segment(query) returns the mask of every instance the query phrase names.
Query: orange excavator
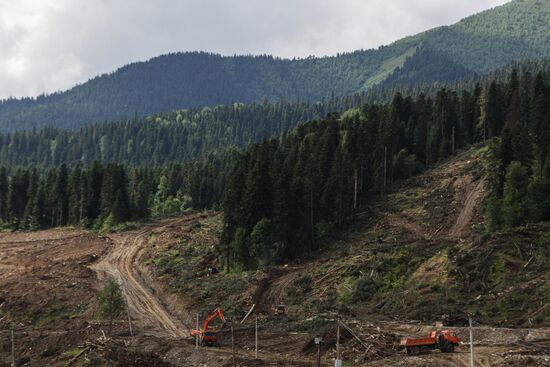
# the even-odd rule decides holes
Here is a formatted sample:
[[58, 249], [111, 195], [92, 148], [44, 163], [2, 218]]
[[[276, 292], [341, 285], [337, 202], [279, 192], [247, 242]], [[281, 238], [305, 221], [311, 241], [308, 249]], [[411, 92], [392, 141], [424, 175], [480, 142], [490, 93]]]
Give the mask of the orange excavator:
[[192, 330], [191, 335], [194, 337], [198, 337], [200, 345], [207, 346], [219, 346], [218, 335], [219, 330], [217, 330], [209, 326], [209, 325], [216, 317], [219, 318], [222, 323], [222, 328], [226, 321], [222, 311], [218, 306], [213, 312], [208, 315], [204, 321], [202, 328], [198, 329]]

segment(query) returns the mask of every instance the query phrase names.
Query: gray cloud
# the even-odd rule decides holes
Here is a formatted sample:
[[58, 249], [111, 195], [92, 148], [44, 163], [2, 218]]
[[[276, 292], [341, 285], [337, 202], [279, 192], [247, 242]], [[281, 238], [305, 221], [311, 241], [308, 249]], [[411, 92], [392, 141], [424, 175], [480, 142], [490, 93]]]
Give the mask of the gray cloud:
[[0, 97], [32, 95], [66, 89], [98, 74], [111, 71], [127, 63], [142, 60], [167, 52], [201, 50], [227, 54], [273, 54], [284, 57], [322, 56], [359, 49], [372, 48], [436, 26], [453, 23], [470, 14], [507, 2], [507, 0], [231, 0], [0, 0]]

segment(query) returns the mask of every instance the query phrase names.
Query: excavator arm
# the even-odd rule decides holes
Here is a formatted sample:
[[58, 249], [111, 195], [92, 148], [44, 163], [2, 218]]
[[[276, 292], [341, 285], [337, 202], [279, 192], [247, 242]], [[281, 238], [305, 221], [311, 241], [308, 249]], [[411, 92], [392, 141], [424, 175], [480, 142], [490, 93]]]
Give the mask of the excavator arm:
[[202, 329], [203, 332], [207, 330], [210, 323], [212, 321], [213, 321], [217, 316], [224, 325], [226, 323], [225, 318], [221, 309], [221, 308], [217, 307], [212, 313], [208, 315], [204, 322]]

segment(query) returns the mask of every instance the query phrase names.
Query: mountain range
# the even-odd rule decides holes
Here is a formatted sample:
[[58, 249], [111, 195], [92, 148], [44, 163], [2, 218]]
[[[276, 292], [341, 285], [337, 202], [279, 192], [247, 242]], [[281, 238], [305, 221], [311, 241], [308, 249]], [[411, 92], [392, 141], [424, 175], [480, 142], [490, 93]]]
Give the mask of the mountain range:
[[391, 86], [424, 82], [446, 82], [474, 75], [485, 74], [516, 60], [539, 59], [550, 57], [550, 3], [546, 0], [515, 0], [506, 4], [466, 18], [453, 25], [436, 28], [395, 42], [377, 49], [363, 50], [327, 57], [299, 59], [282, 59], [267, 55], [257, 56], [229, 56], [200, 52], [173, 53], [126, 65], [111, 73], [98, 76], [69, 90], [33, 98], [11, 99], [0, 101], [0, 131], [6, 132], [51, 126], [74, 129], [93, 122], [109, 121], [185, 108], [233, 103], [249, 103], [264, 100], [294, 100], [315, 101], [332, 95], [341, 96], [367, 91], [374, 85]]

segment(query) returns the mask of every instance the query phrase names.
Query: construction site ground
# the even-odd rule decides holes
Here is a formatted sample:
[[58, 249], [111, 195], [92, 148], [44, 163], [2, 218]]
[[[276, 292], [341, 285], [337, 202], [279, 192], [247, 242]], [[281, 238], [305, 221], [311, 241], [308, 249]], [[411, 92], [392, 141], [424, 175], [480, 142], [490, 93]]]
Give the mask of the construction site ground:
[[[421, 337], [438, 328], [434, 324], [442, 314], [460, 310], [474, 314], [475, 366], [550, 366], [550, 328], [547, 290], [549, 282], [545, 252], [536, 245], [546, 243], [548, 229], [545, 224], [487, 236], [483, 231], [480, 205], [483, 195], [482, 152], [473, 149], [436, 168], [393, 188], [386, 196], [373, 198], [364, 212], [358, 212], [355, 220], [322, 251], [298, 262], [248, 272], [225, 272], [217, 246], [222, 224], [221, 212], [194, 212], [179, 217], [144, 224], [137, 230], [101, 234], [79, 229], [66, 228], [26, 233], [0, 232], [0, 366], [10, 366], [12, 355], [12, 331], [16, 366], [233, 366], [233, 355], [238, 366], [315, 366], [317, 353], [314, 337], [321, 337], [322, 366], [333, 366], [336, 353], [336, 320], [341, 319], [358, 338], [342, 327], [341, 347], [344, 366], [470, 366], [468, 331], [462, 320], [452, 327], [465, 343], [451, 354], [434, 351], [410, 357], [398, 345], [402, 337]], [[234, 329], [234, 352], [231, 347], [231, 333], [227, 325], [221, 333], [221, 347], [197, 347], [189, 332], [195, 325], [197, 312], [203, 314], [221, 305]], [[99, 318], [97, 294], [109, 275], [120, 282], [130, 312], [119, 315], [109, 335], [107, 321]], [[468, 277], [455, 268], [461, 264], [473, 264], [477, 277]], [[259, 327], [259, 359], [254, 354], [254, 321], [257, 315]], [[255, 312], [241, 325], [242, 316], [255, 304]], [[276, 315], [276, 307], [285, 304], [286, 316]], [[503, 240], [514, 238], [510, 252]], [[208, 274], [208, 267], [218, 268], [219, 274]], [[519, 302], [513, 295], [520, 294], [526, 302]], [[494, 266], [503, 263], [504, 270]]]

